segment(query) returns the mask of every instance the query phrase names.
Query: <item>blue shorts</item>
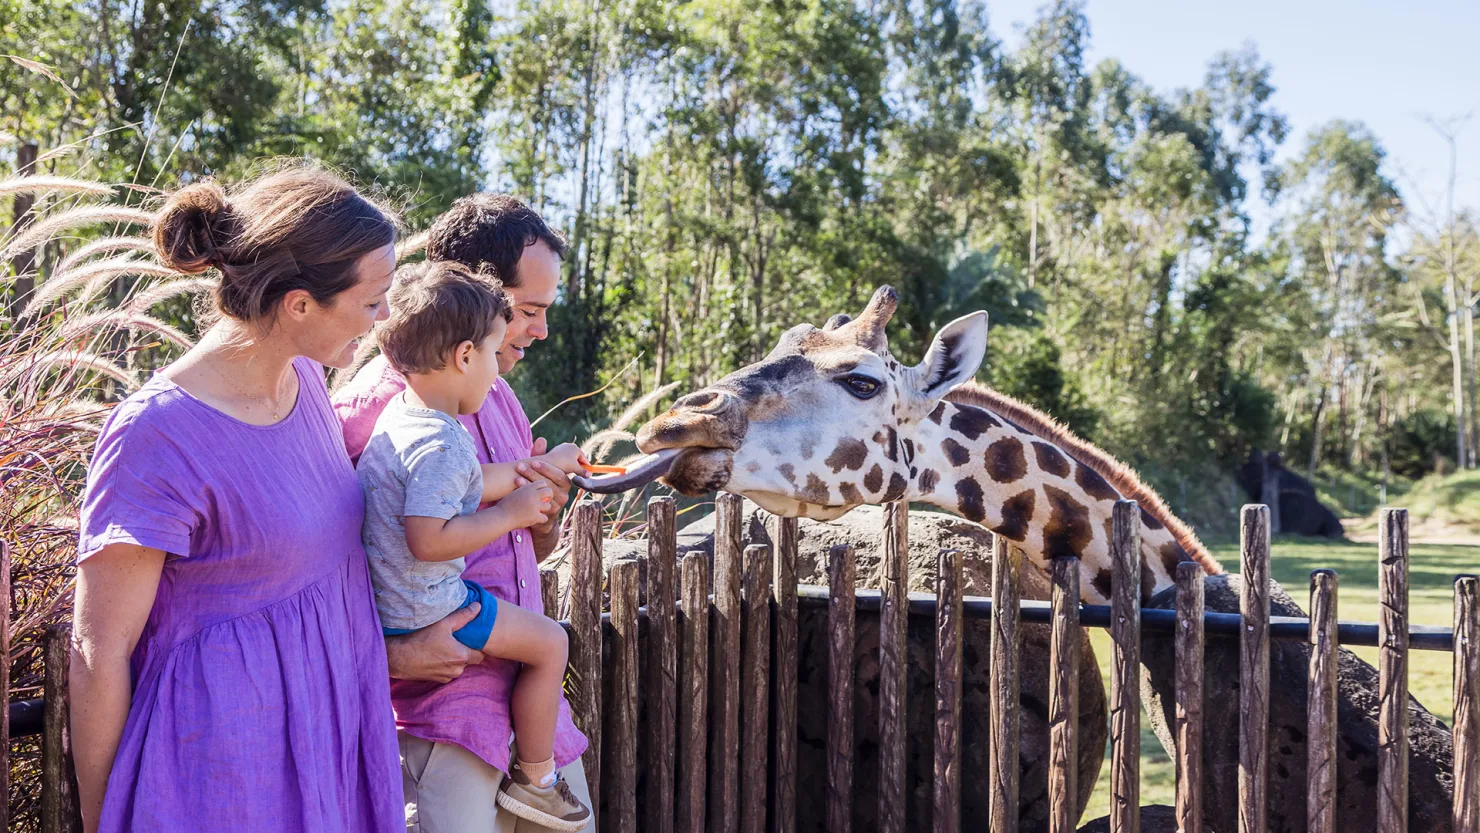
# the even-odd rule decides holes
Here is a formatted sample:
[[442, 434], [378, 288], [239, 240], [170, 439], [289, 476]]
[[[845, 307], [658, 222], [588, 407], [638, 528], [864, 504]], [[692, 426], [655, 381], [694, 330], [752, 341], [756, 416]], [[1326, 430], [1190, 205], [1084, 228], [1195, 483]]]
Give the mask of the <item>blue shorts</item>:
[[[482, 651], [486, 644], [497, 619], [498, 600], [481, 585], [471, 581], [463, 580], [467, 590], [467, 597], [458, 610], [464, 609], [475, 602], [480, 604], [481, 608], [477, 616], [466, 625], [453, 632], [453, 636], [461, 643], [472, 649]], [[383, 628], [383, 634], [387, 636], [403, 635], [413, 632], [409, 629]]]

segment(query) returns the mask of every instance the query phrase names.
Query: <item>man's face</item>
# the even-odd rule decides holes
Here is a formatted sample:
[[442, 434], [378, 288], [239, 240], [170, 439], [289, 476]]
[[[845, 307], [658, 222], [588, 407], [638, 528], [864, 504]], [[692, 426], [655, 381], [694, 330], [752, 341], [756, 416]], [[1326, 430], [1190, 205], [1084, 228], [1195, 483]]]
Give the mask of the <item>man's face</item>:
[[535, 341], [548, 338], [546, 312], [555, 300], [560, 282], [560, 259], [544, 242], [537, 242], [526, 248], [517, 266], [518, 287], [505, 288], [514, 305], [513, 320], [509, 323], [499, 355], [499, 371], [501, 375], [509, 373], [524, 356], [526, 348]]

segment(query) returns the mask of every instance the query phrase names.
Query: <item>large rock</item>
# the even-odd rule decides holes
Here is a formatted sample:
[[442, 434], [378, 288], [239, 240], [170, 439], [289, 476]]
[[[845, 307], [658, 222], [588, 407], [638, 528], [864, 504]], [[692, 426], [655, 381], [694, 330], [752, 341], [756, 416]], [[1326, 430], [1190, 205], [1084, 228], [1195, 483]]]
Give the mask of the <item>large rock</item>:
[[[1274, 641], [1270, 645], [1269, 800], [1270, 833], [1302, 833], [1306, 830], [1307, 752], [1306, 744], [1309, 646], [1304, 642]], [[1337, 810], [1339, 829], [1348, 833], [1376, 830], [1378, 690], [1378, 670], [1345, 649], [1339, 656]], [[1205, 819], [1214, 830], [1231, 831], [1237, 828], [1239, 709], [1239, 641], [1233, 638], [1209, 638], [1206, 643], [1204, 721]], [[1452, 772], [1452, 740], [1450, 731], [1414, 699], [1409, 698], [1409, 829], [1437, 833], [1451, 832]], [[1174, 725], [1175, 650], [1171, 637], [1149, 634], [1143, 637], [1143, 694], [1150, 724], [1167, 750], [1175, 749], [1170, 728]], [[1241, 581], [1238, 575], [1209, 576], [1205, 583], [1206, 610], [1238, 613]], [[1271, 596], [1272, 615], [1306, 616], [1282, 588], [1275, 584]], [[1175, 607], [1175, 588], [1169, 588], [1151, 599], [1145, 607], [1171, 609]]]
[[[1047, 830], [1048, 674], [1049, 626], [1029, 625], [1023, 627], [1020, 806], [1022, 831]], [[907, 811], [911, 829], [931, 829], [934, 720], [934, 631], [931, 619], [913, 616], [909, 625]], [[962, 817], [965, 829], [974, 829], [988, 818], [989, 682], [989, 622], [968, 619], [963, 654], [965, 696], [962, 707]], [[878, 729], [879, 622], [877, 616], [861, 616], [857, 619], [855, 721], [855, 830], [877, 829], [879, 768]], [[977, 525], [940, 512], [910, 512], [909, 590], [934, 593], [938, 551], [945, 546], [965, 552], [964, 574], [967, 595], [990, 595], [991, 547], [989, 532]], [[799, 780], [805, 791], [825, 783], [827, 611], [804, 608], [799, 617], [801, 667], [799, 671]], [[854, 546], [859, 588], [879, 587], [883, 513], [880, 507], [863, 507], [829, 524], [802, 519], [799, 525], [798, 575], [802, 584], [826, 585], [828, 551], [835, 543]], [[1098, 778], [1108, 734], [1106, 697], [1088, 637], [1082, 639], [1079, 730], [1078, 809], [1085, 808]], [[680, 552], [711, 552], [714, 522], [712, 516], [680, 530]], [[747, 502], [741, 531], [745, 543], [772, 544], [767, 514]], [[823, 801], [799, 801], [799, 830], [823, 829]], [[1024, 598], [1049, 599], [1050, 585], [1045, 577], [1028, 567], [1023, 574]]]

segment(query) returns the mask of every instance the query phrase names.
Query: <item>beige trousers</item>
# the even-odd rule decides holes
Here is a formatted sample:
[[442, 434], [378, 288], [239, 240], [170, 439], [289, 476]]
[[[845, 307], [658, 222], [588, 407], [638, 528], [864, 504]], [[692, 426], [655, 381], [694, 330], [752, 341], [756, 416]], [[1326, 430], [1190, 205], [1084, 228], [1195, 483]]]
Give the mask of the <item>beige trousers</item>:
[[[504, 774], [462, 747], [453, 744], [435, 743], [398, 731], [402, 770], [407, 833], [536, 833], [549, 829], [500, 810], [495, 800]], [[590, 806], [589, 790], [582, 765], [579, 760], [559, 770], [577, 799]]]

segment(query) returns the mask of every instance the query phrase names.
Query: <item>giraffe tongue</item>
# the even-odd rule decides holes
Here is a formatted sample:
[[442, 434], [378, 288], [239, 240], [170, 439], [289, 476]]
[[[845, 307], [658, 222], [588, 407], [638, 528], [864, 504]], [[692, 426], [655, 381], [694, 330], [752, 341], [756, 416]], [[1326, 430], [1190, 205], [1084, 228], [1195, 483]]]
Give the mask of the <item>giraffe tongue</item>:
[[688, 449], [684, 448], [669, 448], [645, 457], [628, 466], [627, 474], [601, 477], [590, 477], [582, 475], [574, 475], [569, 479], [579, 487], [587, 491], [600, 494], [612, 494], [643, 486], [667, 474], [677, 456]]

